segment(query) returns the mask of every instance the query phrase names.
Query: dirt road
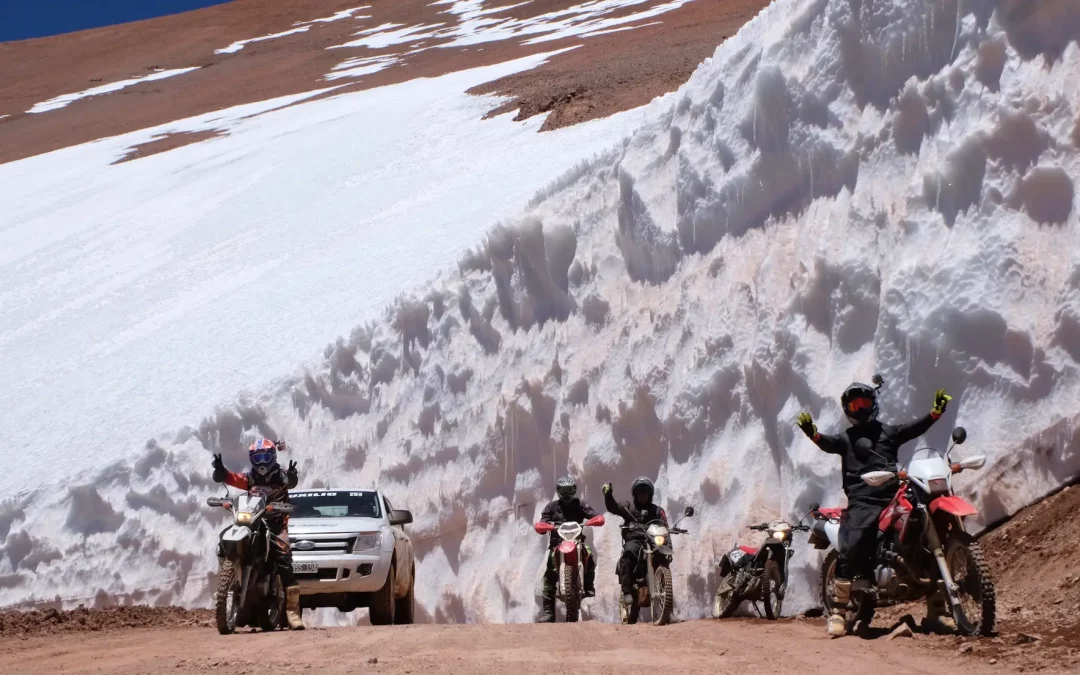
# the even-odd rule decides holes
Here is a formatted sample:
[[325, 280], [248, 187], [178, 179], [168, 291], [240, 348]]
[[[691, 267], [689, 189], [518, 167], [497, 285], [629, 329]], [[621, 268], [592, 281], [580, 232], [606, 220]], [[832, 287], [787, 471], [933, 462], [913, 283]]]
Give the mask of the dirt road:
[[[402, 673], [509, 674], [551, 673], [554, 663], [576, 663], [582, 672], [626, 674], [628, 665], [650, 668], [641, 672], [733, 674], [764, 668], [763, 672], [799, 674], [888, 672], [954, 674], [1017, 672], [1014, 665], [992, 663], [986, 655], [958, 653], [953, 638], [918, 635], [912, 638], [864, 640], [854, 637], [833, 641], [825, 638], [821, 621], [787, 620], [778, 623], [739, 619], [727, 621], [691, 621], [660, 628], [649, 625], [621, 626], [591, 622], [574, 625], [436, 625], [311, 629], [302, 633], [244, 634], [222, 637], [213, 628], [143, 629], [6, 639], [0, 642], [0, 672], [15, 673], [241, 673], [293, 672], [398, 674]], [[1043, 668], [1042, 673], [1069, 672]]]

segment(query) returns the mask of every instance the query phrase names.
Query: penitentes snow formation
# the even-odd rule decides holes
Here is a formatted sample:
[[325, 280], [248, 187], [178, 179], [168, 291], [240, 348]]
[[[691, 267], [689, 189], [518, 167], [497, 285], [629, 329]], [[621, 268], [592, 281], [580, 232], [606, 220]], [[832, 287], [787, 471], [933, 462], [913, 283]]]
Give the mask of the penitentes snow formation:
[[[956, 452], [988, 454], [987, 468], [958, 477], [958, 490], [980, 507], [982, 524], [1014, 511], [1080, 472], [1080, 231], [1074, 194], [1080, 167], [1080, 13], [1077, 2], [778, 0], [714, 53], [679, 91], [652, 103], [635, 132], [538, 192], [524, 212], [496, 224], [486, 238], [426, 286], [407, 288], [380, 317], [356, 316], [356, 329], [327, 346], [322, 362], [208, 414], [201, 422], [149, 441], [134, 460], [121, 459], [81, 482], [68, 480], [27, 490], [0, 506], [0, 605], [55, 597], [205, 605], [213, 586], [213, 541], [222, 516], [207, 509], [211, 452], [222, 452], [232, 467], [245, 462], [244, 441], [257, 433], [287, 438], [306, 486], [378, 485], [414, 516], [419, 621], [532, 621], [545, 545], [531, 529], [560, 474], [575, 475], [586, 500], [599, 508], [601, 483], [613, 480], [617, 497], [626, 499], [633, 476], [650, 475], [669, 514], [692, 504], [698, 511], [675, 546], [676, 615], [685, 618], [707, 615], [718, 557], [734, 539], [752, 540], [743, 526], [773, 517], [799, 518], [813, 502], [842, 504], [838, 464], [799, 434], [792, 423], [799, 410], [811, 411], [824, 431], [844, 426], [837, 398], [847, 383], [883, 373], [882, 418], [897, 420], [924, 415], [938, 386], [955, 395], [947, 415], [919, 442], [942, 446], [956, 423], [969, 429], [969, 441]], [[616, 519], [594, 534], [600, 569], [593, 618], [616, 620]], [[818, 554], [796, 544], [788, 613], [812, 606]], [[323, 622], [355, 620], [327, 612]]]

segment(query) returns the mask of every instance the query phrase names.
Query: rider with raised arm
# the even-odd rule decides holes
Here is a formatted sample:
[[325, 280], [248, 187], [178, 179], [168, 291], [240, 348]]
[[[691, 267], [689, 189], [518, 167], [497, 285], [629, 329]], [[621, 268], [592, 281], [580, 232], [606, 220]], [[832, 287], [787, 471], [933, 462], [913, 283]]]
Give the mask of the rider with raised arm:
[[[885, 424], [878, 420], [877, 389], [866, 384], [853, 383], [842, 393], [841, 404], [851, 426], [839, 435], [825, 435], [819, 433], [810, 414], [804, 411], [797, 417], [797, 425], [823, 451], [841, 456], [843, 488], [849, 503], [841, 518], [837, 566], [831, 612], [828, 621], [827, 632], [832, 637], [842, 637], [846, 631], [842, 608], [849, 604], [852, 578], [870, 576], [876, 554], [879, 516], [892, 500], [899, 487], [895, 479], [880, 486], [870, 486], [861, 479], [862, 474], [872, 471], [896, 471], [899, 450], [902, 445], [923, 435], [944, 412], [951, 397], [942, 389], [937, 390], [932, 408], [929, 414], [911, 423], [898, 425]], [[927, 596], [927, 620], [950, 630], [956, 630], [956, 625], [941, 589]]]
[[[615, 501], [611, 482], [604, 484], [603, 489], [606, 511], [624, 518], [624, 523], [639, 523], [643, 525], [653, 521], [660, 521], [667, 527], [667, 516], [663, 509], [653, 503], [654, 491], [653, 481], [643, 476], [633, 480], [631, 491], [633, 500], [621, 503]], [[623, 550], [616, 569], [620, 582], [622, 601], [626, 606], [635, 602], [633, 596], [634, 574], [642, 549], [646, 542], [646, 534], [644, 529], [632, 529], [624, 527], [621, 529], [623, 541]]]
[[[266, 496], [267, 502], [288, 502], [288, 490], [295, 488], [298, 482], [298, 473], [295, 461], [291, 461], [287, 470], [282, 468], [277, 461], [277, 451], [285, 447], [284, 441], [274, 441], [258, 437], [249, 448], [250, 471], [246, 473], [237, 473], [226, 470], [220, 454], [214, 454], [212, 480], [243, 490], [249, 490], [255, 487], [263, 487], [271, 489]], [[299, 604], [300, 590], [293, 571], [291, 548], [288, 537], [288, 515], [281, 513], [267, 513], [266, 518], [271, 535], [272, 556], [279, 571], [279, 575], [286, 592], [286, 616], [291, 630], [305, 629]]]
[[[566, 522], [575, 522], [582, 523], [598, 515], [595, 510], [576, 496], [577, 488], [575, 481], [569, 476], [564, 476], [556, 482], [557, 498], [546, 505], [542, 512], [541, 521], [557, 526]], [[555, 610], [557, 575], [554, 552], [561, 540], [557, 532], [553, 531], [550, 534], [547, 561], [543, 580], [541, 622], [555, 622]], [[593, 597], [595, 593], [595, 561], [591, 548], [585, 545], [584, 597]]]

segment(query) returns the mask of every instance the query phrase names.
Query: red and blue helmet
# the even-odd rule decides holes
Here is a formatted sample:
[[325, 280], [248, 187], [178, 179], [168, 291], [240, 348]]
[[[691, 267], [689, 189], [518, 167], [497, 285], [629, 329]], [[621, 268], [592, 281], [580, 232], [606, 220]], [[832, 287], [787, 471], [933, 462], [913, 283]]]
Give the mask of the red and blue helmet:
[[249, 446], [249, 460], [251, 465], [254, 470], [264, 475], [270, 472], [277, 463], [277, 444], [272, 440], [259, 437]]

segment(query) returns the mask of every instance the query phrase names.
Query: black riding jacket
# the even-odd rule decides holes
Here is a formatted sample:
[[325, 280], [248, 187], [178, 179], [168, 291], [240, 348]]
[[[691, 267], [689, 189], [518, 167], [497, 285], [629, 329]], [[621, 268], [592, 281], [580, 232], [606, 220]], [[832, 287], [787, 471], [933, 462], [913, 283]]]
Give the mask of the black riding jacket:
[[[667, 517], [665, 511], [653, 502], [643, 509], [636, 507], [632, 501], [628, 501], [621, 503], [617, 502], [611, 494], [607, 492], [605, 496], [605, 507], [608, 512], [623, 518], [624, 523], [637, 522], [643, 524], [658, 520], [667, 525]], [[622, 528], [621, 532], [624, 545], [629, 541], [646, 541], [645, 531]]]
[[[541, 521], [550, 523], [556, 526], [569, 521], [581, 523], [599, 514], [588, 505], [575, 497], [565, 502], [557, 499], [548, 503], [542, 511]], [[554, 531], [549, 534], [549, 548], [554, 548], [562, 541], [558, 534]]]
[[[881, 486], [870, 486], [862, 480], [861, 475], [871, 471], [897, 471], [898, 451], [902, 445], [923, 435], [939, 417], [931, 414], [908, 424], [891, 425], [875, 420], [859, 425], [850, 427], [840, 434], [834, 435], [817, 434], [813, 440], [825, 452], [841, 456], [843, 488], [849, 502], [858, 501], [887, 505], [898, 489], [897, 481], [893, 480]], [[868, 453], [858, 449], [855, 444], [863, 437], [872, 442], [872, 448]]]

